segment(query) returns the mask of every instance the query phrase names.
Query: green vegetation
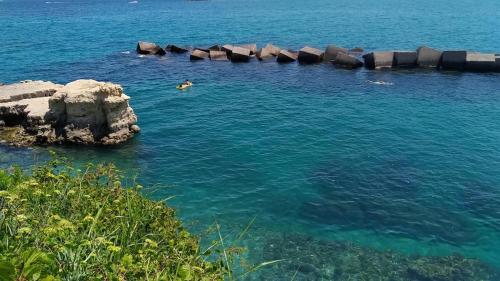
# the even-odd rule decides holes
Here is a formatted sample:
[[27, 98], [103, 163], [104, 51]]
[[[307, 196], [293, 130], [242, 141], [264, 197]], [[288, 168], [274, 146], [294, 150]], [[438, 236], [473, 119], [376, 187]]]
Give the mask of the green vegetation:
[[199, 239], [186, 231], [175, 216], [175, 212], [164, 203], [145, 199], [140, 193], [140, 184], [124, 189], [120, 175], [112, 165], [88, 165], [82, 170], [76, 169], [64, 160], [56, 159], [45, 165], [36, 167], [28, 174], [19, 169], [0, 170], [0, 280], [221, 280], [232, 275], [228, 265], [233, 262], [232, 256], [239, 250], [231, 247], [222, 249], [222, 236], [205, 251], [200, 250]]

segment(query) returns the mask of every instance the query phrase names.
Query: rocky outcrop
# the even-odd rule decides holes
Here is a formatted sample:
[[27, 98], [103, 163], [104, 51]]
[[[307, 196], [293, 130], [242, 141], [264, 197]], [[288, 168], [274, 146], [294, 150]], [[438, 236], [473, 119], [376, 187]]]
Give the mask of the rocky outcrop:
[[324, 57], [323, 58], [325, 62], [329, 62], [336, 59], [337, 55], [337, 54], [342, 53], [346, 54], [348, 53], [348, 49], [340, 47], [333, 45], [328, 45], [324, 53]]
[[289, 63], [297, 61], [298, 55], [296, 52], [289, 50], [281, 50], [278, 55], [277, 58], [277, 62], [280, 63]]
[[163, 49], [158, 45], [154, 43], [139, 41], [136, 48], [137, 53], [144, 55], [157, 55], [162, 56], [166, 54], [165, 50]]
[[465, 69], [467, 51], [444, 51], [442, 54], [441, 68], [444, 70], [456, 70], [461, 71]]
[[230, 57], [232, 62], [248, 62], [250, 58], [251, 52], [250, 50], [245, 48], [239, 47], [233, 47], [231, 53]]
[[24, 99], [36, 98], [41, 97], [47, 97], [51, 96], [63, 86], [58, 84], [55, 84], [51, 82], [26, 80], [21, 82], [9, 85], [1, 85], [0, 92], [0, 103], [7, 102], [16, 101]]
[[394, 59], [393, 63], [395, 67], [406, 68], [412, 68], [417, 66], [417, 52], [413, 51], [398, 51], [394, 52]]
[[[77, 80], [64, 86], [57, 85], [58, 89], [52, 96], [31, 98], [8, 102], [0, 103], [0, 118], [7, 127], [19, 126], [19, 142], [13, 139], [7, 141], [17, 145], [44, 144], [66, 143], [111, 145], [121, 143], [129, 139], [138, 132], [139, 128], [136, 124], [137, 118], [128, 102], [129, 97], [124, 94], [121, 86], [110, 83], [99, 82], [92, 80]], [[8, 86], [0, 86], [0, 93], [10, 90]], [[33, 91], [39, 90], [33, 85]]]
[[257, 51], [256, 56], [259, 60], [265, 60], [272, 59], [278, 56], [281, 50], [280, 48], [275, 46], [271, 44], [267, 44], [266, 46], [262, 48]]
[[12, 126], [19, 125], [23, 125], [27, 127], [33, 127], [44, 123], [45, 119], [45, 114], [49, 111], [48, 102], [51, 97], [41, 97], [37, 98], [31, 98], [5, 103], [0, 103], [0, 119], [3, 119], [7, 125]]
[[304, 64], [320, 63], [323, 59], [323, 53], [321, 50], [307, 46], [299, 50], [298, 59], [299, 63]]
[[392, 68], [393, 63], [394, 53], [389, 51], [385, 51], [387, 52], [375, 52], [369, 53], [363, 56], [365, 62], [365, 66], [370, 69], [377, 69]]
[[500, 72], [500, 54], [496, 54], [495, 57], [495, 71]]
[[0, 114], [2, 127], [7, 126], [11, 127], [13, 126], [20, 125], [26, 121], [28, 113], [28, 112], [24, 110], [26, 109], [26, 105], [17, 104], [3, 103], [5, 104], [0, 104]]
[[352, 69], [357, 68], [363, 66], [363, 63], [358, 59], [354, 56], [339, 52], [341, 53], [338, 53], [335, 59], [331, 61], [334, 65], [338, 67]]
[[476, 53], [472, 52], [467, 52], [466, 56], [465, 69], [469, 71], [482, 72], [488, 72], [495, 71], [496, 69], [496, 59], [495, 54]]
[[209, 57], [209, 53], [205, 51], [198, 49], [194, 49], [196, 50], [193, 50], [190, 56], [190, 60], [201, 60], [205, 59]]

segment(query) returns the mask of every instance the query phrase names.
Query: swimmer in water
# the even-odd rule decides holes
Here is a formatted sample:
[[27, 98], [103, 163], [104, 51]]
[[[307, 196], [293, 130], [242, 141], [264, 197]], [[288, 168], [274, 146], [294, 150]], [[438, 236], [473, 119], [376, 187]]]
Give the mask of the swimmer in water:
[[393, 83], [391, 82], [386, 82], [381, 80], [373, 81], [369, 80], [366, 82], [372, 83], [370, 84], [381, 85], [393, 85]]

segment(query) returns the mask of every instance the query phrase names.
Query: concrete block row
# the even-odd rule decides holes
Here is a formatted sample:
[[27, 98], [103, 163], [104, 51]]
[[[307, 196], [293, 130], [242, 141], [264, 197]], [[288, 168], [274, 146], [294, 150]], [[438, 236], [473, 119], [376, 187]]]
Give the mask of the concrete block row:
[[350, 49], [334, 45], [328, 45], [324, 51], [307, 45], [298, 51], [283, 49], [272, 44], [268, 44], [258, 50], [257, 44], [233, 45], [229, 44], [212, 46], [207, 48], [196, 48], [192, 49], [175, 45], [167, 45], [164, 49], [154, 43], [140, 41], [137, 45], [137, 53], [144, 55], [157, 55], [162, 56], [169, 52], [182, 54], [190, 51], [190, 60], [201, 60], [208, 59], [216, 61], [249, 62], [251, 58], [255, 57], [261, 61], [274, 60], [280, 63], [290, 63], [296, 61], [301, 64], [312, 64], [324, 62], [329, 62], [338, 67], [354, 69], [363, 66], [369, 69], [419, 68], [428, 68], [457, 71], [500, 72], [500, 54], [484, 53], [473, 52], [464, 50], [452, 50], [442, 51], [425, 46], [420, 47], [414, 51], [376, 51], [365, 53], [363, 49], [359, 48]]

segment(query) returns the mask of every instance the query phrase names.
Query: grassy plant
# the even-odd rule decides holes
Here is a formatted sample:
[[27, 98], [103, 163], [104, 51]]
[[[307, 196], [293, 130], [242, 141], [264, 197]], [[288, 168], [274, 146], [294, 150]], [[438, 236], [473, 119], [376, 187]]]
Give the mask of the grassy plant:
[[64, 160], [57, 159], [36, 168], [28, 174], [18, 169], [0, 170], [0, 280], [191, 280], [221, 280], [232, 277], [230, 270], [231, 249], [221, 249], [215, 244], [216, 251], [200, 251], [199, 239], [184, 229], [173, 210], [163, 203], [146, 199], [138, 192], [143, 188], [139, 185], [128, 188], [122, 187], [120, 176], [113, 165], [97, 165], [89, 164], [83, 169], [76, 169]]

